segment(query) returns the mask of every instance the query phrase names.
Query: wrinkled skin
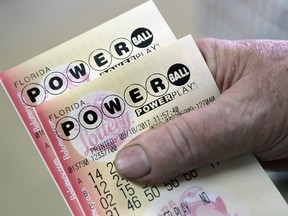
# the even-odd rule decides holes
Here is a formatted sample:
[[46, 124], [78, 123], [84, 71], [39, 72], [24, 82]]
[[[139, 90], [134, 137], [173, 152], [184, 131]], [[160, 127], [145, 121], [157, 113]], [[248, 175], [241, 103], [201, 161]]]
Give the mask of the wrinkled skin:
[[[253, 40], [249, 41], [230, 41], [211, 39], [202, 39], [196, 42], [211, 71], [222, 94], [210, 105], [183, 115], [157, 128], [142, 134], [130, 142], [123, 150], [118, 153], [115, 163], [119, 173], [125, 177], [138, 183], [159, 183], [176, 176], [184, 172], [203, 165], [244, 153], [253, 153], [265, 167], [288, 170], [288, 41]], [[121, 166], [124, 157], [129, 159], [129, 166]], [[141, 158], [145, 161], [144, 165], [135, 159]], [[136, 146], [136, 151], [131, 147]]]

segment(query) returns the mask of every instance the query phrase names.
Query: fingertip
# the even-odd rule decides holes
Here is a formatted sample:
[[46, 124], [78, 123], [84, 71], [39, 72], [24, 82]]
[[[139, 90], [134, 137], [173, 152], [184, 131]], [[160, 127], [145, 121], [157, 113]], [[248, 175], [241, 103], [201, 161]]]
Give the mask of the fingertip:
[[218, 40], [214, 38], [201, 38], [196, 40], [195, 41], [195, 42], [197, 45], [199, 49], [202, 54], [203, 56], [203, 54], [207, 54], [208, 51], [212, 51], [214, 46], [215, 46], [215, 42]]
[[119, 151], [114, 161], [115, 166], [118, 173], [123, 177], [129, 180], [136, 180], [141, 178], [146, 175], [150, 172], [151, 166], [147, 155], [144, 149], [141, 145], [135, 144], [134, 145], [130, 145], [126, 147], [125, 147]]

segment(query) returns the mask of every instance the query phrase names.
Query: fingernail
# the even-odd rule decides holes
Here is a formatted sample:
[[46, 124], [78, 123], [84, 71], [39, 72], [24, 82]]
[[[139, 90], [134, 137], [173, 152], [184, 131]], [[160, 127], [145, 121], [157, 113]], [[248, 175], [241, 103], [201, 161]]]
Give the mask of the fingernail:
[[146, 153], [143, 148], [139, 145], [132, 145], [134, 146], [125, 147], [121, 150], [118, 153], [114, 162], [116, 168], [119, 174], [125, 178], [132, 180], [135, 180], [140, 178], [144, 176], [149, 173], [151, 167], [147, 156]]

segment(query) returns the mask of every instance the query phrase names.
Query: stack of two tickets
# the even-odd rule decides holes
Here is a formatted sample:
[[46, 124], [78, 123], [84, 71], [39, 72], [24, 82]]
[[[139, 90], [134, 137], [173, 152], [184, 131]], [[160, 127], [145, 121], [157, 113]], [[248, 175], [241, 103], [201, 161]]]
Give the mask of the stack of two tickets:
[[158, 185], [138, 186], [120, 177], [116, 171], [113, 162], [117, 151], [137, 135], [186, 113], [210, 104], [220, 95], [219, 91], [211, 74], [191, 36], [187, 36], [177, 41], [174, 35], [151, 0], [69, 41], [1, 74], [1, 82], [15, 107], [48, 168], [73, 215], [122, 215], [126, 216], [133, 215], [159, 216], [186, 215], [198, 216], [211, 215], [235, 216], [240, 215], [287, 215], [287, 205], [275, 187], [252, 155], [246, 155], [215, 163], [200, 169], [194, 169], [176, 178]]

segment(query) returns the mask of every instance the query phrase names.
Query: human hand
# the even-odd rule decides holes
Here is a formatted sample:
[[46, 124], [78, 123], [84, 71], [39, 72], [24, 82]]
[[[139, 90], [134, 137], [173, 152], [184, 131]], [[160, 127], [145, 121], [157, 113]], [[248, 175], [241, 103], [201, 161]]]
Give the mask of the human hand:
[[135, 182], [152, 184], [162, 182], [197, 167], [244, 153], [254, 153], [258, 160], [268, 167], [288, 169], [288, 41], [253, 40], [249, 41], [230, 41], [211, 39], [203, 39], [196, 42], [212, 73], [221, 92], [221, 96], [211, 104], [202, 108], [183, 115], [157, 128], [144, 133], [134, 139], [118, 152], [115, 162], [116, 167], [120, 175]]

